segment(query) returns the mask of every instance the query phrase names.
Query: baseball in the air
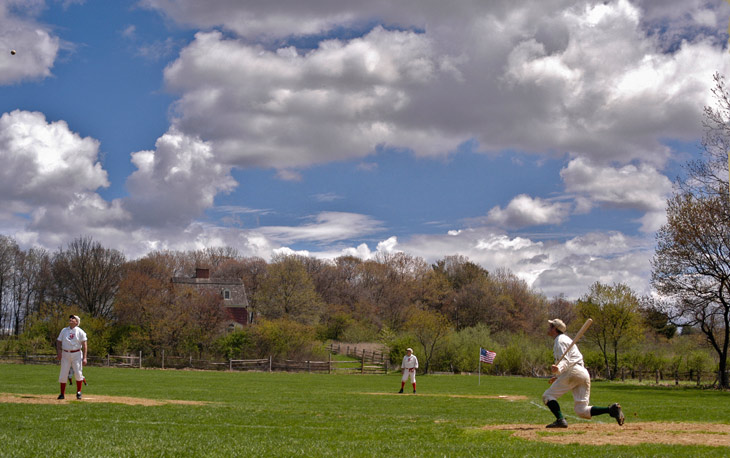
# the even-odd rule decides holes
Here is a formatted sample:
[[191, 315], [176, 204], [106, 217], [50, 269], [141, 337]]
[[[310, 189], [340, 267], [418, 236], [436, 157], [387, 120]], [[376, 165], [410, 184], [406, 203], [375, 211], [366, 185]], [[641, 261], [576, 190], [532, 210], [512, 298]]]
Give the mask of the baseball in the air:
[[11, 55], [15, 55], [16, 53], [16, 52], [14, 49], [10, 51]]

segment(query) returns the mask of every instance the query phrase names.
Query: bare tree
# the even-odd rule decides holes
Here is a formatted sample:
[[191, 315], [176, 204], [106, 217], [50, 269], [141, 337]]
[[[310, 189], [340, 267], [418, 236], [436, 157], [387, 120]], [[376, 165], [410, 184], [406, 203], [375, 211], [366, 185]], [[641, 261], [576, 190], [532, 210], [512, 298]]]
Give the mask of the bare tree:
[[714, 93], [715, 107], [705, 107], [703, 148], [704, 152], [703, 158], [688, 165], [686, 179], [679, 181], [674, 194], [668, 201], [667, 212], [667, 222], [657, 234], [657, 249], [652, 262], [652, 282], [656, 289], [668, 298], [662, 310], [669, 316], [673, 324], [680, 326], [691, 326], [700, 329], [719, 358], [718, 379], [721, 388], [730, 388], [727, 371], [728, 348], [730, 343], [730, 204], [728, 192], [728, 147], [730, 143], [730, 126], [728, 122], [730, 111], [730, 97], [723, 78], [716, 73]]
[[15, 327], [13, 320], [12, 282], [14, 267], [14, 261], [19, 250], [18, 246], [14, 239], [6, 236], [0, 236], [0, 334], [12, 332]]
[[83, 312], [95, 317], [110, 317], [113, 309], [112, 304], [120, 282], [125, 259], [122, 253], [116, 250], [103, 248], [100, 243], [94, 242], [88, 237], [74, 239], [65, 249], [58, 250], [53, 259], [53, 274], [60, 299], [68, 304], [77, 304]]

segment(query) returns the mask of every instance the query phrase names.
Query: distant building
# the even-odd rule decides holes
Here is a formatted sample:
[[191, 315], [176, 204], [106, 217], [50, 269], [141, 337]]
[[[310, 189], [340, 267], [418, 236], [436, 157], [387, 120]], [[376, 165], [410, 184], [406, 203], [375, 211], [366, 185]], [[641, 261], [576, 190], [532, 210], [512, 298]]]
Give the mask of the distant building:
[[199, 291], [214, 291], [221, 296], [226, 313], [229, 320], [228, 329], [231, 330], [245, 326], [251, 322], [252, 318], [248, 311], [249, 305], [243, 281], [239, 278], [210, 278], [210, 271], [206, 268], [196, 268], [196, 272], [194, 277], [173, 277], [171, 281], [175, 285], [179, 284], [191, 286]]

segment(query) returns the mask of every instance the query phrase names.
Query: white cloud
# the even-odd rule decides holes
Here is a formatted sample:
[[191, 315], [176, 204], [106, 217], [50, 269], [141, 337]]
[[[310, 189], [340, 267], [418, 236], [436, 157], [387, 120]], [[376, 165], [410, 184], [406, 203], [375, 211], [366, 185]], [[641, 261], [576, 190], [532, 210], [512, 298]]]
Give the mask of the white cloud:
[[43, 113], [16, 110], [0, 116], [0, 162], [3, 166], [0, 170], [0, 198], [7, 207], [13, 207], [22, 212], [26, 212], [35, 207], [42, 206], [65, 206], [77, 199], [78, 195], [108, 186], [107, 175], [98, 161], [99, 142], [88, 137], [84, 138], [71, 131], [65, 121], [47, 122]]
[[132, 154], [132, 162], [138, 169], [127, 179], [127, 186], [130, 196], [124, 201], [124, 206], [134, 217], [138, 224], [145, 226], [176, 226], [189, 223], [202, 215], [203, 211], [213, 206], [215, 196], [219, 193], [232, 191], [238, 183], [229, 174], [230, 168], [218, 162], [209, 144], [197, 138], [188, 136], [173, 128], [157, 140], [155, 151], [142, 151]]
[[304, 241], [320, 243], [329, 243], [356, 238], [371, 234], [382, 229], [381, 222], [360, 214], [337, 212], [321, 212], [313, 218], [313, 222], [294, 227], [284, 226], [273, 226], [261, 227], [256, 230], [272, 240], [282, 243], [294, 243]]
[[672, 185], [669, 179], [651, 166], [644, 164], [638, 166], [628, 165], [621, 167], [610, 167], [596, 164], [584, 159], [578, 158], [572, 160], [561, 172], [561, 176], [565, 184], [566, 191], [573, 194], [582, 199], [582, 208], [594, 204], [612, 208], [635, 209], [646, 213], [641, 219], [643, 232], [652, 232], [658, 229], [665, 221], [665, 212], [666, 200], [672, 190]]
[[[541, 242], [522, 237], [511, 237], [501, 232], [484, 228], [453, 231], [448, 234], [418, 235], [402, 240], [392, 237], [379, 243], [377, 250], [386, 252], [401, 251], [424, 258], [428, 262], [433, 262], [447, 255], [457, 254], [465, 256], [490, 271], [506, 267], [537, 290], [549, 297], [563, 293], [570, 298], [577, 298], [586, 293], [590, 285], [598, 280], [604, 283], [624, 282], [640, 294], [648, 293], [649, 289], [646, 279], [650, 274], [649, 260], [653, 251], [653, 240], [632, 237], [616, 232], [598, 232], [572, 238], [562, 242], [557, 241]], [[340, 254], [349, 254], [368, 259], [375, 255], [365, 246], [343, 250]], [[313, 256], [320, 255], [312, 251]], [[327, 253], [333, 257], [337, 254]]]
[[559, 224], [563, 222], [569, 214], [571, 208], [570, 204], [562, 202], [550, 202], [540, 198], [533, 198], [524, 194], [516, 196], [504, 209], [498, 206], [493, 208], [488, 212], [487, 221], [488, 223], [507, 228], [518, 228], [528, 226], [555, 224]]
[[[5, 0], [0, 2], [0, 85], [12, 84], [27, 79], [45, 78], [50, 75], [60, 47], [60, 39], [49, 32], [46, 27], [36, 22], [34, 18], [41, 10], [44, 5], [43, 1], [34, 0], [22, 1], [9, 1]], [[17, 54], [11, 55], [10, 50], [15, 50]]]
[[[662, 141], [668, 137], [685, 140], [699, 136], [701, 108], [709, 99], [712, 72], [728, 68], [727, 52], [707, 41], [685, 42], [669, 55], [642, 29], [641, 10], [625, 0], [593, 4], [573, 1], [513, 2], [508, 5], [464, 1], [444, 8], [442, 2], [420, 2], [410, 9], [418, 14], [405, 14], [407, 2], [395, 6], [385, 2], [308, 2], [305, 12], [294, 2], [289, 9], [245, 2], [205, 2], [149, 0], [145, 5], [159, 9], [182, 22], [208, 26], [218, 24], [241, 35], [233, 38], [217, 31], [201, 33], [164, 72], [168, 88], [181, 95], [176, 107], [176, 129], [210, 142], [220, 162], [236, 167], [262, 166], [288, 170], [337, 160], [363, 158], [381, 147], [406, 148], [421, 156], [450, 155], [463, 141], [478, 140], [478, 148], [487, 151], [514, 149], [536, 152], [567, 152], [599, 162], [648, 162], [660, 168], [673, 153]], [[259, 34], [247, 28], [253, 20], [270, 25], [270, 33], [282, 38], [369, 20], [374, 17], [410, 28], [423, 28], [424, 33], [376, 28], [363, 36], [347, 40], [323, 40], [316, 48], [299, 50], [287, 45], [275, 49], [250, 43]], [[309, 18], [326, 18], [316, 27], [307, 24]], [[296, 25], [286, 17], [297, 18]]]
[[343, 199], [343, 196], [340, 195], [336, 193], [321, 193], [313, 196], [317, 202], [331, 202]]

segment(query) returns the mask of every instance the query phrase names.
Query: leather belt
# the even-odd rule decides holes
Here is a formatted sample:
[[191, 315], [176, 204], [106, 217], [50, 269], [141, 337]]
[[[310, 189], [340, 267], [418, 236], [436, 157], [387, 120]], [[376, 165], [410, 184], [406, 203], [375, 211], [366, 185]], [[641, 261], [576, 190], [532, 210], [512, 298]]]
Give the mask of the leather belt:
[[78, 350], [64, 350], [62, 351], [72, 353], [81, 351], [81, 349], [76, 349]]

